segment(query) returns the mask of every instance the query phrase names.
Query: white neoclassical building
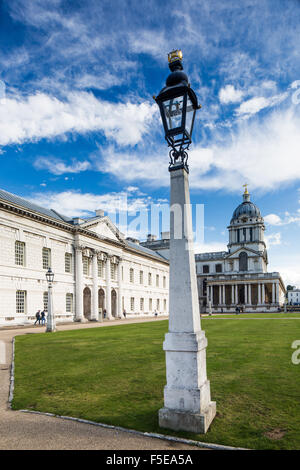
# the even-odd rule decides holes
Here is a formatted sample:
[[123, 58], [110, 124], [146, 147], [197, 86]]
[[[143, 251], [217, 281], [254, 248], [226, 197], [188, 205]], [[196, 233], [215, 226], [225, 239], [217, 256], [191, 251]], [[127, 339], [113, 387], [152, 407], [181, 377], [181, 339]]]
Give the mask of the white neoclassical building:
[[[281, 276], [278, 272], [267, 272], [268, 258], [264, 235], [265, 227], [263, 218], [259, 209], [251, 200], [247, 189], [245, 189], [242, 202], [235, 210], [228, 227], [229, 235], [228, 251], [201, 253], [195, 255], [200, 311], [204, 313], [210, 312], [210, 305], [213, 312], [235, 312], [237, 307], [241, 307], [245, 312], [266, 311], [276, 311], [283, 306], [286, 292]], [[162, 232], [162, 240], [157, 240], [154, 235], [149, 235], [147, 241], [141, 244], [148, 248], [167, 258], [169, 257], [169, 232]]]
[[276, 311], [283, 306], [286, 292], [281, 276], [278, 272], [267, 272], [268, 258], [264, 235], [265, 227], [263, 218], [259, 209], [251, 200], [247, 189], [245, 189], [242, 203], [238, 205], [234, 212], [228, 228], [229, 236], [228, 251], [196, 254], [196, 264], [200, 307], [202, 312], [209, 311], [210, 303], [214, 312], [233, 312], [238, 307], [242, 307], [245, 312], [266, 311]]
[[121, 317], [125, 309], [127, 315], [138, 315], [159, 313], [168, 315], [169, 262], [165, 257], [140, 245], [137, 240], [125, 239], [123, 235], [101, 210], [97, 211], [95, 217], [87, 219], [65, 217], [53, 210], [41, 207], [0, 189], [0, 325], [22, 324], [33, 321], [37, 310], [47, 310], [48, 295], [45, 274], [49, 266], [55, 273], [53, 291], [54, 313], [57, 321], [91, 321], [100, 320], [105, 309], [107, 318]]

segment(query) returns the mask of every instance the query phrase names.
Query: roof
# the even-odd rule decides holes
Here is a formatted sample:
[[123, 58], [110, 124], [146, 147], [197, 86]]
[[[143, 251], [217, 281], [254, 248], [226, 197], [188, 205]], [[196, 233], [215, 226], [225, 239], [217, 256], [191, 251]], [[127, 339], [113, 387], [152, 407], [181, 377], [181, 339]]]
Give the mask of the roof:
[[248, 192], [243, 194], [243, 202], [240, 204], [238, 206], [233, 213], [231, 221], [231, 223], [235, 220], [242, 216], [251, 217], [257, 217], [262, 218], [260, 210], [250, 199], [250, 195]]
[[195, 257], [196, 261], [201, 261], [216, 260], [220, 260], [225, 258], [228, 254], [228, 252], [224, 251], [220, 251], [222, 252], [209, 252], [196, 254]]
[[149, 255], [153, 257], [155, 257], [161, 261], [161, 260], [166, 261], [170, 261], [162, 255], [150, 249], [138, 244], [132, 242], [128, 240], [125, 240], [126, 245], [130, 248], [134, 249], [135, 251], [139, 251], [144, 254]]
[[[38, 205], [4, 190], [0, 189], [0, 200], [16, 205], [26, 210], [33, 211], [42, 215], [56, 220], [62, 222], [69, 224], [73, 226], [74, 222], [72, 218], [59, 214], [58, 212], [52, 209], [48, 209]], [[161, 261], [169, 262], [165, 257], [159, 254], [154, 251], [135, 243], [126, 240], [125, 243], [128, 247], [136, 251], [152, 257], [154, 257]], [[85, 223], [96, 219], [96, 217], [92, 217], [94, 218], [84, 220]], [[88, 230], [88, 228], [84, 230]]]
[[60, 214], [52, 209], [47, 209], [20, 197], [8, 192], [4, 190], [0, 189], [0, 199], [14, 204], [22, 207], [28, 210], [37, 212], [48, 217], [54, 218], [54, 219], [72, 224], [72, 218], [67, 217]]

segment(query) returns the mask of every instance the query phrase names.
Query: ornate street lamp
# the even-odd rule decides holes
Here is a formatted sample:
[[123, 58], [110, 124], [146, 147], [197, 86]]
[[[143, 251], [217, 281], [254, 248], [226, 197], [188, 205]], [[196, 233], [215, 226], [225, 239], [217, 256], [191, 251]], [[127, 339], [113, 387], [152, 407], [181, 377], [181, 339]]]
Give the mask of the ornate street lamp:
[[204, 331], [201, 331], [199, 303], [193, 242], [192, 217], [191, 213], [188, 174], [187, 155], [187, 150], [191, 142], [196, 110], [200, 108], [195, 94], [190, 87], [187, 76], [183, 71], [181, 51], [176, 50], [171, 52], [168, 57], [171, 72], [166, 81], [166, 85], [155, 99], [159, 106], [164, 127], [166, 140], [171, 148], [169, 169], [170, 173], [170, 237], [169, 332], [165, 335], [164, 347], [166, 358], [166, 368], [167, 384], [164, 390], [164, 407], [159, 410], [159, 425], [165, 428], [188, 431], [198, 433], [205, 433], [209, 427], [216, 413], [216, 403], [211, 401], [210, 394], [210, 385], [206, 373], [206, 352], [207, 342]]
[[50, 266], [48, 270], [46, 273], [46, 279], [48, 283], [48, 310], [47, 321], [46, 332], [54, 332], [56, 329], [54, 315], [53, 308], [53, 304], [52, 289], [54, 278], [54, 274], [51, 269]]
[[178, 49], [168, 54], [169, 67], [171, 72], [166, 81], [166, 85], [160, 92], [158, 96], [154, 98], [159, 106], [160, 111], [165, 133], [165, 137], [169, 146], [173, 148], [170, 151], [170, 169], [184, 167], [188, 172], [187, 157], [187, 150], [192, 141], [192, 135], [196, 111], [202, 107], [199, 104], [195, 93], [190, 86], [187, 75], [183, 72], [182, 59], [182, 52]]

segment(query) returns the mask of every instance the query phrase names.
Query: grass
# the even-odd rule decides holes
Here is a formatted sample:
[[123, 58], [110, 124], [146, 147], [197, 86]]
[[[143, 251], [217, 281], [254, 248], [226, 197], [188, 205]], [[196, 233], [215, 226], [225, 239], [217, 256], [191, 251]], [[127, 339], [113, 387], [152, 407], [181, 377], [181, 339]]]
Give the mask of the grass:
[[292, 365], [291, 356], [294, 351], [291, 347], [293, 341], [300, 338], [300, 320], [217, 321], [202, 318], [202, 326], [208, 338], [209, 345], [207, 350], [208, 376], [211, 382], [212, 399], [217, 401], [217, 415], [206, 435], [164, 430], [158, 427], [158, 411], [163, 405], [163, 388], [165, 384], [165, 363], [162, 343], [168, 324], [164, 321], [42, 334], [25, 335], [16, 337], [14, 409], [31, 409], [72, 416], [143, 431], [164, 433], [209, 442], [255, 449], [300, 449], [300, 365]]

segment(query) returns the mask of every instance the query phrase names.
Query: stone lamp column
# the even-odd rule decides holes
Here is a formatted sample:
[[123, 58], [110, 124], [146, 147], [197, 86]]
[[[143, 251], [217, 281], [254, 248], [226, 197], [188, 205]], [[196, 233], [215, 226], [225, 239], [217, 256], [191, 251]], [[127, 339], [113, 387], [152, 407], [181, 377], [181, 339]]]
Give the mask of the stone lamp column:
[[170, 298], [169, 331], [166, 335], [163, 347], [166, 355], [166, 371], [167, 383], [164, 390], [164, 407], [159, 410], [159, 425], [165, 428], [188, 431], [198, 433], [206, 433], [216, 413], [216, 403], [211, 401], [210, 384], [207, 378], [206, 367], [206, 354], [207, 340], [201, 328], [193, 242], [192, 221], [190, 202], [188, 175], [187, 169], [182, 165], [170, 167], [171, 184], [170, 197], [171, 210], [170, 221]]

